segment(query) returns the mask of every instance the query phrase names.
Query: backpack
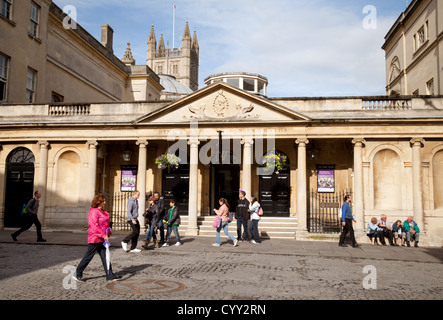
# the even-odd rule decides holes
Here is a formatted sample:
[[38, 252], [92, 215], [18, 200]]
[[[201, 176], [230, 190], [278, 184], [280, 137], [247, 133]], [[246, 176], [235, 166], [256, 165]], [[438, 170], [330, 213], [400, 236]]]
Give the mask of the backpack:
[[21, 215], [26, 215], [27, 214], [26, 205], [27, 204], [23, 204], [22, 211], [21, 210]]
[[229, 212], [229, 218], [228, 223], [231, 223], [233, 221], [234, 217], [234, 212]]
[[257, 214], [260, 216], [262, 216], [264, 212], [263, 211], [262, 207], [259, 207], [257, 211]]

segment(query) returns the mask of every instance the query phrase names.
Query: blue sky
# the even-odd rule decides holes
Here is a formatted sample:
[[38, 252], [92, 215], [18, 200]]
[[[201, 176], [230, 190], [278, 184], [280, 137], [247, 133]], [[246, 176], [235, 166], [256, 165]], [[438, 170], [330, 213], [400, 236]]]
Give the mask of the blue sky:
[[[385, 94], [385, 67], [384, 52], [381, 48], [384, 42], [384, 37], [398, 17], [406, 8], [407, 0], [264, 0], [175, 0], [176, 12], [175, 47], [181, 47], [181, 40], [185, 25], [188, 20], [191, 32], [196, 31], [200, 47], [199, 85], [202, 89], [206, 76], [222, 72], [242, 72], [259, 73], [269, 79], [268, 97], [356, 96]], [[62, 9], [67, 5], [75, 6], [78, 23], [97, 39], [100, 39], [100, 25], [108, 24], [114, 29], [114, 54], [121, 59], [129, 40], [136, 64], [146, 64], [147, 44], [150, 29], [153, 24], [158, 42], [161, 32], [172, 48], [173, 0], [53, 0]], [[376, 9], [376, 17], [374, 11], [362, 11], [369, 5]], [[368, 22], [371, 28], [376, 21], [376, 29], [365, 27], [364, 22]], [[369, 20], [370, 16], [377, 19]]]

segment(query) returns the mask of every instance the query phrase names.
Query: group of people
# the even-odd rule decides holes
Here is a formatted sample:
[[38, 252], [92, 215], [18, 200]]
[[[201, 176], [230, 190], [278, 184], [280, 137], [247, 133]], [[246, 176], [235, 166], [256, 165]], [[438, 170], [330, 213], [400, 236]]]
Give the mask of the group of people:
[[[176, 246], [182, 245], [178, 229], [181, 222], [180, 216], [176, 200], [173, 199], [169, 201], [169, 208], [166, 208], [165, 200], [160, 196], [158, 192], [155, 192], [152, 197], [149, 198], [149, 207], [143, 215], [146, 219], [149, 226], [147, 233], [145, 242], [142, 246], [143, 249], [148, 250], [148, 246], [152, 238], [153, 239], [155, 248], [159, 248], [159, 244], [156, 235], [160, 230], [160, 242], [164, 247], [169, 246], [169, 242], [171, 233], [174, 232], [176, 239]], [[131, 228], [132, 232], [128, 236], [123, 239], [121, 243], [123, 250], [135, 253], [142, 251], [137, 248], [138, 240], [140, 234], [139, 209], [138, 200], [140, 197], [140, 192], [135, 189], [127, 204], [127, 221]], [[166, 225], [166, 240], [164, 233], [165, 227]], [[131, 242], [130, 248], [128, 249], [129, 242]]]
[[[221, 220], [213, 226], [216, 228], [216, 241], [212, 246], [220, 246], [220, 234], [222, 228], [224, 232], [233, 242], [234, 246], [238, 246], [239, 241], [249, 242], [249, 236], [248, 229], [254, 238], [250, 241], [254, 244], [260, 244], [258, 225], [260, 218], [260, 205], [258, 202], [256, 197], [251, 197], [250, 201], [246, 199], [246, 192], [240, 189], [235, 215], [237, 223], [237, 239], [228, 231], [228, 224], [233, 220], [229, 218], [230, 210], [230, 206], [226, 198], [219, 198], [219, 209], [214, 208], [213, 210], [217, 217], [215, 217]], [[249, 227], [248, 228], [248, 220], [249, 221]]]
[[[401, 220], [397, 220], [392, 226], [384, 213], [379, 220], [375, 216], [368, 222], [368, 226], [366, 232], [367, 235], [370, 239], [372, 245], [386, 245], [385, 238], [388, 238], [389, 244], [393, 246], [404, 246], [405, 244], [409, 247], [412, 240], [414, 241], [414, 246], [418, 248], [420, 230], [416, 222], [414, 221], [412, 216], [409, 216], [403, 223]], [[346, 247], [344, 243], [345, 238], [348, 232], [350, 233], [351, 242], [353, 247], [359, 247], [356, 241], [352, 224], [356, 222], [355, 218], [353, 217], [351, 203], [352, 199], [351, 195], [346, 195], [344, 198], [344, 203], [341, 211], [342, 225], [343, 227], [339, 242], [339, 246]]]
[[372, 245], [386, 245], [385, 238], [388, 238], [389, 244], [392, 246], [405, 246], [405, 242], [408, 248], [412, 240], [414, 241], [414, 246], [418, 248], [420, 230], [416, 222], [414, 221], [412, 216], [410, 216], [403, 222], [399, 219], [391, 225], [385, 214], [382, 214], [380, 220], [373, 216], [370, 222], [368, 222], [367, 235], [370, 239]]

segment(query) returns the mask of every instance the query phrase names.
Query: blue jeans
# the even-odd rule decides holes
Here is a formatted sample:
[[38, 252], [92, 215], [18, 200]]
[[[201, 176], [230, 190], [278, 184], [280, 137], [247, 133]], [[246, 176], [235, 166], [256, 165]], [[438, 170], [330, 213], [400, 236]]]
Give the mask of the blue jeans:
[[243, 225], [244, 235], [244, 240], [248, 241], [249, 239], [248, 230], [247, 226], [248, 220], [246, 220], [242, 218], [238, 218], [237, 221], [237, 233], [239, 241], [241, 238], [242, 240], [242, 227]]
[[233, 241], [237, 240], [236, 239], [233, 235], [229, 233], [228, 228], [228, 222], [221, 222], [220, 226], [216, 229], [216, 243], [219, 244], [220, 244], [220, 232], [223, 227], [223, 229], [224, 233]]
[[165, 243], [169, 243], [169, 238], [172, 231], [174, 232], [176, 238], [176, 242], [181, 242], [178, 230], [178, 227], [174, 226], [169, 226], [168, 224], [167, 229], [166, 237], [165, 242]]
[[255, 242], [259, 243], [260, 241], [258, 227], [259, 220], [252, 219], [250, 222], [250, 226], [249, 224], [251, 235], [252, 233]]
[[[150, 228], [149, 228], [145, 239], [150, 241], [152, 237], [156, 240], [156, 236], [154, 232], [154, 226], [155, 228], [154, 222], [151, 222]], [[160, 235], [162, 243], [164, 240], [164, 232], [163, 221], [159, 220], [157, 224], [159, 231], [160, 229]]]

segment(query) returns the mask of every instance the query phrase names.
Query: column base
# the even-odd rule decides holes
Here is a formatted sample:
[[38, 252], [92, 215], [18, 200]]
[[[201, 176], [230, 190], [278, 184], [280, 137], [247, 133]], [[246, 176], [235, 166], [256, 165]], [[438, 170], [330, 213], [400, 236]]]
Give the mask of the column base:
[[186, 231], [186, 236], [198, 236], [199, 234], [199, 228], [192, 228], [188, 227]]

